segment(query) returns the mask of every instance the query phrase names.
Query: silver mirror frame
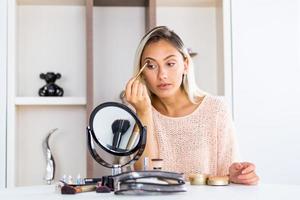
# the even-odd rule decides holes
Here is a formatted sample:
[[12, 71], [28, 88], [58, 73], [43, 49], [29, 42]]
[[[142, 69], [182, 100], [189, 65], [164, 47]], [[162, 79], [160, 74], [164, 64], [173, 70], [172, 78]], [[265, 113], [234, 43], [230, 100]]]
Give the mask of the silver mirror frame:
[[[92, 112], [89, 119], [89, 125], [87, 128], [87, 145], [90, 152], [93, 158], [100, 164], [105, 167], [110, 168], [122, 167], [127, 165], [132, 164], [138, 160], [142, 154], [145, 148], [146, 144], [146, 127], [143, 126], [141, 122], [137, 116], [130, 108], [123, 104], [116, 102], [107, 102], [97, 106]], [[140, 133], [139, 139], [137, 145], [132, 149], [128, 151], [124, 152], [120, 152], [110, 149], [109, 149], [101, 144], [97, 138], [93, 129], [93, 121], [97, 113], [102, 109], [108, 107], [117, 107], [124, 110], [130, 114], [135, 120], [137, 126], [138, 126]], [[127, 162], [121, 165], [116, 166], [116, 164], [109, 163], [102, 159], [97, 152], [97, 148], [101, 148], [102, 149], [108, 153], [115, 156], [130, 156], [134, 155], [132, 159], [131, 159]]]

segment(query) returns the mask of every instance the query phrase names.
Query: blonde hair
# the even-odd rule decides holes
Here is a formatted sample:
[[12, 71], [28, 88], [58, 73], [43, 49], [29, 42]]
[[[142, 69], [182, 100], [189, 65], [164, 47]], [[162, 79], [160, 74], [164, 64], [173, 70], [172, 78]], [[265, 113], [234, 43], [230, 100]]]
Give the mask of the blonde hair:
[[[134, 67], [135, 67], [134, 71], [135, 75], [139, 70], [141, 66], [141, 59], [143, 52], [145, 48], [148, 44], [153, 42], [157, 42], [161, 40], [164, 40], [168, 42], [178, 50], [182, 55], [184, 59], [187, 59], [188, 67], [188, 71], [186, 75], [183, 75], [183, 79], [182, 83], [184, 91], [187, 93], [189, 99], [192, 103], [196, 104], [200, 97], [203, 97], [206, 93], [200, 89], [199, 88], [196, 83], [194, 72], [194, 65], [192, 60], [183, 42], [179, 36], [174, 32], [169, 29], [168, 27], [164, 26], [158, 26], [149, 31], [142, 39], [140, 42], [136, 52], [134, 63]], [[152, 93], [148, 90], [150, 95], [152, 95]]]

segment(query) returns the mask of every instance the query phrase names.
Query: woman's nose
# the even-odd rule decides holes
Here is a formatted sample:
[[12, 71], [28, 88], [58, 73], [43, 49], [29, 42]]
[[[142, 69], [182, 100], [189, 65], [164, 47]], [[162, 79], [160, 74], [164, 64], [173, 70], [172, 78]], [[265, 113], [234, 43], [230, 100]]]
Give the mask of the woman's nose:
[[158, 71], [158, 78], [162, 80], [166, 79], [167, 77], [167, 73], [165, 69], [160, 68]]

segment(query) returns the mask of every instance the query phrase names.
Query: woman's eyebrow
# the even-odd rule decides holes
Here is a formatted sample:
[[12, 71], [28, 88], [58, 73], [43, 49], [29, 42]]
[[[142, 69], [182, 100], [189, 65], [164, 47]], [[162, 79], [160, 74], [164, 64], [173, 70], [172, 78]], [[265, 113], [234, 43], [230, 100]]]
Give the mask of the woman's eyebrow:
[[[145, 60], [143, 61], [148, 60], [157, 61], [153, 58], [151, 57], [147, 57], [143, 59]], [[170, 58], [171, 57], [175, 57], [177, 56], [172, 54], [168, 56], [163, 59], [164, 60], [166, 60]]]
[[164, 60], [166, 60], [170, 58], [171, 57], [175, 56], [177, 55], [172, 55], [174, 54], [170, 55], [164, 58]]
[[143, 61], [148, 60], [157, 61], [155, 59], [150, 57], [147, 57], [143, 59], [145, 60]]

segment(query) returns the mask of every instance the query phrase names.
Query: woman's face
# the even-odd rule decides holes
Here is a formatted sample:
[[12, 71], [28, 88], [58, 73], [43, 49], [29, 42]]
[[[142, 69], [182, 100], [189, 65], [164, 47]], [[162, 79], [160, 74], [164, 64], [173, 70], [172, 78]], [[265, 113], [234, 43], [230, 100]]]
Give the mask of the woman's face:
[[184, 73], [187, 73], [187, 59], [184, 59], [182, 54], [173, 46], [169, 42], [165, 40], [160, 40], [157, 42], [153, 42], [147, 45], [144, 50], [142, 55], [141, 62], [142, 67], [147, 61], [149, 63], [147, 67], [143, 70], [143, 75], [147, 86], [150, 91], [160, 98], [165, 98], [173, 96], [178, 92], [179, 92], [182, 81], [182, 77]]

